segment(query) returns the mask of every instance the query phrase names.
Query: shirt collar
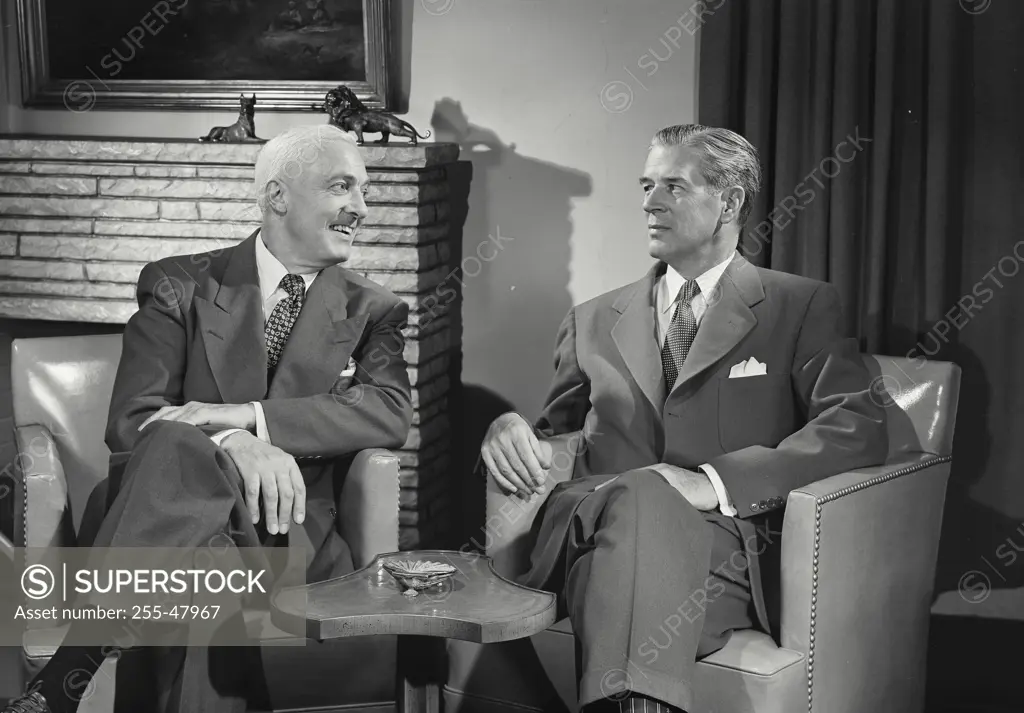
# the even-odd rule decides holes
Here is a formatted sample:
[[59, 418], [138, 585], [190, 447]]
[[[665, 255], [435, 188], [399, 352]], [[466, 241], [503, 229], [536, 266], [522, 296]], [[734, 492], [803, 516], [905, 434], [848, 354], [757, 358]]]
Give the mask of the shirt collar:
[[[662, 281], [665, 299], [661, 303], [661, 311], [666, 312], [674, 307], [676, 297], [687, 280], [671, 266], [667, 266], [665, 275]], [[734, 256], [730, 254], [725, 260], [712, 267], [696, 278], [701, 295], [704, 296], [712, 294], [725, 271]]]
[[[265, 304], [270, 297], [278, 288], [281, 281], [288, 273], [287, 269], [269, 250], [265, 244], [261, 232], [255, 242], [255, 256], [262, 299]], [[318, 275], [320, 271], [301, 274], [306, 291]]]

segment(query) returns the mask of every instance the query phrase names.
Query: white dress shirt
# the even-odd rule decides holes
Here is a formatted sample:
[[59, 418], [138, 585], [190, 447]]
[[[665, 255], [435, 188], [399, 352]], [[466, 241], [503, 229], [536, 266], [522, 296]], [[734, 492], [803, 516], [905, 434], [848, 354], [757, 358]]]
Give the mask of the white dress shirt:
[[[288, 273], [287, 268], [267, 249], [261, 234], [255, 242], [255, 254], [259, 284], [261, 290], [264, 324], [269, 318], [277, 304], [288, 295], [279, 283]], [[271, 443], [262, 406], [258, 401], [250, 402], [255, 409], [256, 433], [257, 437], [266, 442]], [[211, 437], [218, 446], [230, 434], [244, 429], [232, 428], [215, 434]], [[300, 274], [306, 291], [321, 271]]]
[[[655, 284], [653, 298], [656, 320], [656, 336], [659, 347], [664, 344], [665, 338], [674, 313], [677, 296], [687, 280], [671, 266], [667, 266], [665, 273]], [[727, 259], [711, 268], [701, 275], [695, 278], [701, 292], [691, 300], [691, 306], [698, 328], [707, 309], [710, 297], [715, 294], [719, 282], [734, 255], [730, 255]], [[738, 514], [718, 473], [711, 464], [704, 464], [698, 467], [707, 475], [713, 486], [717, 495], [721, 512], [731, 518]]]

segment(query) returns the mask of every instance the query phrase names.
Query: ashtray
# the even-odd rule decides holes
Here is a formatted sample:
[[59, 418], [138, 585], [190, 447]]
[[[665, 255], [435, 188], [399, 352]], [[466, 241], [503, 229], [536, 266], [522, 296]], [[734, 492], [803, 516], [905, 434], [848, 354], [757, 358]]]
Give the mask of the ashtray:
[[383, 568], [404, 588], [403, 594], [410, 597], [417, 596], [419, 592], [439, 584], [454, 575], [457, 570], [455, 566], [441, 562], [394, 559], [385, 559], [382, 564]]

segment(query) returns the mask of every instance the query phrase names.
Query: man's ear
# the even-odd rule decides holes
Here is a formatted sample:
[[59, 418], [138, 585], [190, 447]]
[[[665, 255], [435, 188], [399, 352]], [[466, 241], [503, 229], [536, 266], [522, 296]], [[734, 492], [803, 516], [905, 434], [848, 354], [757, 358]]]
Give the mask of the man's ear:
[[737, 223], [740, 219], [740, 213], [746, 196], [743, 188], [739, 186], [733, 186], [723, 190], [721, 195], [722, 207], [722, 212], [720, 220], [723, 224], [732, 223]]
[[282, 182], [276, 179], [271, 179], [267, 184], [265, 189], [266, 205], [276, 212], [283, 214], [287, 212], [289, 200], [289, 194], [288, 187]]

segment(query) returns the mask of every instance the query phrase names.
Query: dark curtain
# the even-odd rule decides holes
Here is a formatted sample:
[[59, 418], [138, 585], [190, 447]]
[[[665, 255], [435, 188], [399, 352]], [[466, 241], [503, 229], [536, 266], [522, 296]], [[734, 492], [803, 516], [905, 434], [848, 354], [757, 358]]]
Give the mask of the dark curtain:
[[933, 0], [729, 0], [705, 17], [700, 48], [699, 117], [702, 123], [725, 126], [744, 134], [762, 153], [766, 181], [746, 229], [743, 250], [756, 264], [833, 281], [843, 294], [851, 329], [862, 336], [869, 351], [890, 347], [893, 327], [913, 332], [939, 318], [948, 308], [962, 233], [961, 204], [950, 200], [964, 169], [964, 102], [970, 68], [961, 61], [970, 19], [955, 1]]
[[[863, 351], [953, 361], [963, 369], [951, 478], [939, 558], [938, 594], [951, 593], [944, 601], [983, 616], [1024, 619], [1024, 592], [1009, 592], [1024, 586], [1024, 273], [1024, 155], [1021, 135], [1024, 130], [1024, 1], [999, 0], [706, 0], [700, 40], [698, 121], [729, 128], [744, 135], [760, 150], [767, 180], [746, 229], [741, 249], [757, 264], [833, 282], [842, 293], [848, 330], [860, 337]], [[982, 572], [993, 590], [982, 602], [974, 590], [959, 598], [952, 594], [970, 572]]]

